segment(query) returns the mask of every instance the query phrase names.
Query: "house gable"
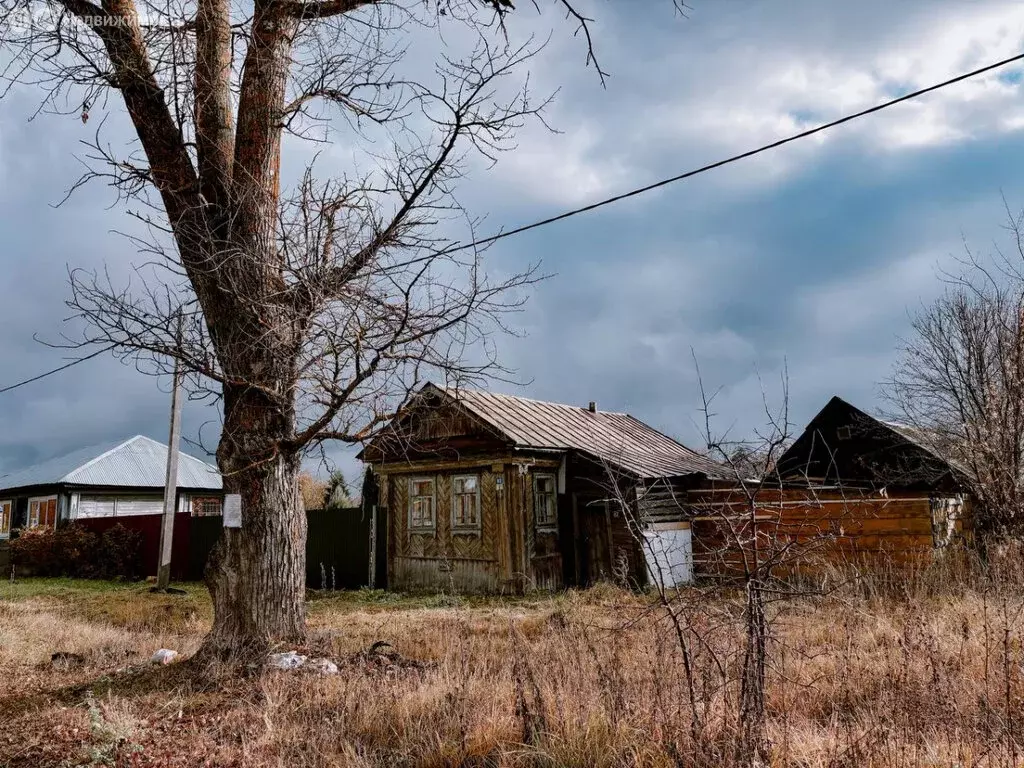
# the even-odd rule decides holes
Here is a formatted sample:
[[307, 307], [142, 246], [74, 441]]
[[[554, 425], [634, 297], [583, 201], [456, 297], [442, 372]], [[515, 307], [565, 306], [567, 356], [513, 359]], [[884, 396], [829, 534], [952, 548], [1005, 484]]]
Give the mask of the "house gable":
[[487, 454], [507, 453], [512, 448], [512, 441], [493, 426], [471, 412], [443, 392], [429, 385], [417, 393], [392, 423], [360, 452], [359, 459], [372, 464], [410, 463], [427, 461], [456, 462]]
[[925, 446], [908, 438], [899, 428], [871, 416], [838, 397], [833, 397], [808, 425], [801, 435], [777, 462], [776, 472], [785, 482], [864, 487], [892, 487], [914, 489], [954, 489], [957, 485], [956, 471], [947, 462]]

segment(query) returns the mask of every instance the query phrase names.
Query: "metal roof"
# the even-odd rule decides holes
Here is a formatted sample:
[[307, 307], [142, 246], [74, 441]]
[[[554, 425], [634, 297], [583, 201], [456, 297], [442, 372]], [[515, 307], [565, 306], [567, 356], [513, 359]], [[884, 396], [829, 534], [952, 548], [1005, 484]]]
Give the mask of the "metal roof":
[[[159, 488], [165, 485], [167, 454], [167, 446], [141, 434], [124, 441], [85, 448], [0, 477], [0, 490], [43, 485], [68, 484], [87, 486], [146, 488]], [[182, 452], [179, 459], [177, 487], [220, 491], [222, 484], [221, 477], [216, 467]]]
[[626, 413], [599, 411], [591, 412], [588, 408], [541, 401], [521, 397], [468, 389], [451, 389], [429, 384], [423, 390], [433, 389], [454, 400], [467, 410], [505, 435], [517, 448], [571, 450], [577, 450], [627, 470], [642, 478], [656, 478], [695, 474], [703, 474], [715, 478], [728, 476], [728, 472], [719, 464], [676, 441]]

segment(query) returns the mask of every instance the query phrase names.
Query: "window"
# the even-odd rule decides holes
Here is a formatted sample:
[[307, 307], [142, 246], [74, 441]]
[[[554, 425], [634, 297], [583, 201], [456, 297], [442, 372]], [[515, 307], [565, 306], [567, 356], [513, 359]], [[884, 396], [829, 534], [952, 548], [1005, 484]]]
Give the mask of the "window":
[[222, 500], [217, 497], [196, 497], [191, 500], [191, 513], [193, 517], [199, 517], [218, 516], [222, 515]]
[[554, 530], [557, 526], [556, 479], [554, 475], [535, 475], [534, 480], [534, 502], [535, 524], [537, 529]]
[[481, 524], [479, 478], [475, 476], [457, 476], [453, 478], [452, 493], [452, 527], [454, 531], [479, 531]]
[[13, 502], [9, 500], [0, 501], [0, 538], [8, 538], [10, 534], [11, 523], [13, 510]]
[[28, 527], [32, 528], [44, 526], [52, 528], [55, 527], [57, 519], [57, 496], [49, 496], [51, 497], [29, 498], [29, 506]]
[[837, 428], [837, 436], [838, 440], [842, 441], [846, 441], [851, 439], [851, 428], [848, 426], [841, 426]]
[[433, 478], [414, 478], [409, 480], [409, 530], [435, 530], [435, 482]]

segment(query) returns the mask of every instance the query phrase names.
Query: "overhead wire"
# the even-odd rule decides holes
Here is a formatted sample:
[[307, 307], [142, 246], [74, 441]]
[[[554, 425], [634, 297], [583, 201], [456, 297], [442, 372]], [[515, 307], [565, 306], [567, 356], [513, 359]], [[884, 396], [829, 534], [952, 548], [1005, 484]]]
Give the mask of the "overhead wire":
[[[646, 185], [531, 223], [463, 244], [455, 243], [444, 252], [451, 253], [491, 244], [498, 241], [611, 205], [758, 155], [881, 111], [1024, 59], [1023, 53], [984, 66], [845, 116], [758, 147]], [[90, 360], [114, 348], [112, 345], [32, 377], [0, 389], [1, 394], [20, 388]]]

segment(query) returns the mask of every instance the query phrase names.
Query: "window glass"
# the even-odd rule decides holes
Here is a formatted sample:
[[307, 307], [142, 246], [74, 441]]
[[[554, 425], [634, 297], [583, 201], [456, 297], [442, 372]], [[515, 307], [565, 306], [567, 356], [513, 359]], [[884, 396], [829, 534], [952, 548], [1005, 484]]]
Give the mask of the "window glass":
[[410, 479], [409, 508], [409, 529], [433, 529], [435, 525], [434, 504], [434, 480], [425, 478]]
[[554, 475], [536, 475], [534, 479], [534, 500], [535, 524], [538, 529], [554, 529], [557, 524], [556, 484]]
[[57, 499], [55, 495], [51, 497], [29, 499], [29, 512], [28, 527], [31, 528], [45, 526], [53, 528], [56, 524], [57, 512]]
[[13, 502], [8, 500], [0, 501], [0, 538], [6, 538], [10, 535], [10, 530], [13, 507]]
[[479, 481], [477, 476], [458, 476], [453, 479], [452, 506], [452, 523], [453, 529], [476, 529], [480, 528]]
[[191, 500], [191, 513], [193, 517], [197, 517], [218, 516], [222, 514], [222, 499], [215, 497], [196, 497]]

